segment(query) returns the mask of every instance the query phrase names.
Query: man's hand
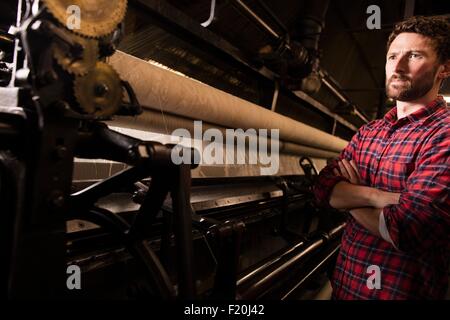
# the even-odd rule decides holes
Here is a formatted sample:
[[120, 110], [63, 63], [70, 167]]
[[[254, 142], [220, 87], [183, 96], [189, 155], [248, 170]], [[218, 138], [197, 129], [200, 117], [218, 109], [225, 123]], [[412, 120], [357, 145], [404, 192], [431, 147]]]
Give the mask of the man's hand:
[[330, 200], [330, 205], [337, 209], [348, 209], [366, 207], [383, 208], [388, 205], [394, 205], [399, 203], [400, 193], [392, 193], [374, 188], [368, 187], [362, 185], [362, 180], [355, 162], [352, 160], [343, 159], [338, 161], [339, 171], [336, 167], [333, 171], [335, 175], [344, 177], [348, 179], [350, 183], [343, 181], [338, 183], [333, 189]]
[[338, 161], [339, 170], [338, 171], [336, 167], [333, 171], [336, 176], [341, 176], [346, 178], [353, 184], [360, 185], [362, 184], [362, 180], [357, 167], [353, 159], [349, 161], [345, 159], [343, 159]]
[[373, 193], [371, 199], [371, 205], [376, 208], [383, 208], [386, 206], [391, 205], [395, 205], [399, 203], [400, 193], [394, 193], [375, 189], [377, 191]]
[[375, 208], [356, 208], [351, 210], [350, 209], [350, 214], [363, 226], [369, 231], [376, 236], [381, 237], [379, 229], [379, 218], [382, 210]]

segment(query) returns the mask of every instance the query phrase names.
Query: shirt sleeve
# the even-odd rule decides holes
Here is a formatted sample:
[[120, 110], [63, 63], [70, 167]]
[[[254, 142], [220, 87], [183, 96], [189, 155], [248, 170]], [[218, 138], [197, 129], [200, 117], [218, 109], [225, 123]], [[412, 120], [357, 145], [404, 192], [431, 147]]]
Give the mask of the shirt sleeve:
[[328, 208], [332, 208], [329, 203], [331, 193], [334, 187], [338, 182], [343, 181], [349, 181], [348, 179], [340, 176], [336, 176], [333, 172], [333, 169], [338, 168], [338, 161], [344, 158], [348, 160], [355, 159], [354, 155], [360, 139], [361, 132], [364, 128], [363, 126], [352, 138], [348, 145], [344, 149], [340, 154], [338, 159], [334, 159], [325, 167], [321, 170], [317, 179], [315, 182], [313, 189], [317, 205], [321, 207]]
[[399, 204], [385, 207], [382, 212], [392, 245], [402, 251], [414, 254], [424, 253], [432, 247], [444, 250], [449, 250], [450, 220], [450, 200], [449, 196], [450, 188], [450, 136], [448, 126], [442, 132], [435, 135], [419, 154], [415, 170], [408, 178], [405, 191], [400, 196]]

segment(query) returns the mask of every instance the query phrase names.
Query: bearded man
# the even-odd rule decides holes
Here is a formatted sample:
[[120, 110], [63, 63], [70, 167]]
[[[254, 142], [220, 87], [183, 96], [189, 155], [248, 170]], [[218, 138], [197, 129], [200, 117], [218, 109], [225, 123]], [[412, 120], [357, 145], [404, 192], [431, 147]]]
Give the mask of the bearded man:
[[445, 299], [448, 283], [450, 239], [450, 112], [443, 98], [438, 95], [441, 84], [450, 74], [450, 29], [447, 20], [429, 17], [413, 17], [396, 25], [388, 40], [386, 60], [386, 95], [396, 101], [396, 105], [383, 118], [371, 122], [360, 129], [338, 158], [321, 171], [314, 189], [317, 202], [321, 205], [348, 210], [350, 214], [344, 233], [332, 281], [333, 299]]

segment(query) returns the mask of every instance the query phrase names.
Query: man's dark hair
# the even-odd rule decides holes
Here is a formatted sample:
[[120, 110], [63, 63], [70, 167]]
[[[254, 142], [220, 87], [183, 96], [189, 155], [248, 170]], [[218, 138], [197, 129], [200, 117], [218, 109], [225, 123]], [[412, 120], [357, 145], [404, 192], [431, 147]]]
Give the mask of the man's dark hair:
[[431, 39], [434, 45], [440, 63], [445, 63], [450, 57], [450, 23], [444, 18], [435, 17], [413, 16], [401, 22], [397, 23], [389, 37], [387, 44], [387, 48], [388, 50], [393, 40], [401, 33], [409, 32], [412, 33], [418, 33]]

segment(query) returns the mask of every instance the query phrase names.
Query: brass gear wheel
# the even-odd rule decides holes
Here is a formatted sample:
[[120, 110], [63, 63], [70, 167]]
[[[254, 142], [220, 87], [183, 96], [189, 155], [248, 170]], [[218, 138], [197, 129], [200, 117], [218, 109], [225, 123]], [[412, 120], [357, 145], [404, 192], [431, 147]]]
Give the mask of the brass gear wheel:
[[59, 39], [55, 40], [52, 45], [53, 47], [53, 56], [61, 67], [68, 72], [74, 75], [79, 76], [87, 74], [90, 70], [94, 68], [96, 64], [98, 55], [98, 46], [97, 41], [78, 36], [65, 31], [61, 31], [66, 33], [69, 38], [73, 40], [73, 42], [76, 46], [67, 43]]
[[62, 24], [67, 27], [67, 22], [71, 21], [73, 13], [68, 8], [74, 5], [80, 7], [80, 29], [75, 28], [70, 30], [81, 35], [88, 37], [98, 38], [106, 35], [112, 32], [123, 19], [126, 12], [127, 0], [43, 0], [44, 5], [53, 16]]
[[84, 113], [98, 117], [108, 117], [116, 113], [120, 106], [122, 99], [122, 89], [120, 79], [115, 70], [108, 64], [100, 61], [96, 63], [95, 68], [85, 75], [75, 77], [74, 84], [74, 94], [78, 102], [81, 109]]

